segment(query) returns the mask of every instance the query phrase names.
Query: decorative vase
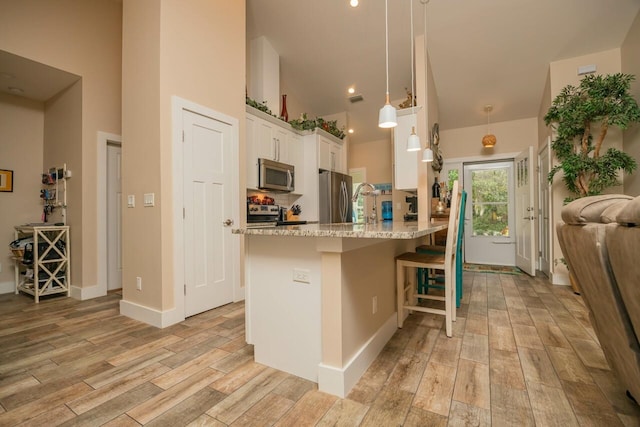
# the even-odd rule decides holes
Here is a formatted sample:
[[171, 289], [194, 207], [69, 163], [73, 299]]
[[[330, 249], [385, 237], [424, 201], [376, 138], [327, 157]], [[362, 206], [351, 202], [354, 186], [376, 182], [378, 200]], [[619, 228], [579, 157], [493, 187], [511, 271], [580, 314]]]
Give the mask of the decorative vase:
[[287, 96], [288, 95], [284, 94], [282, 96], [282, 107], [280, 116], [285, 122], [289, 122], [288, 121], [289, 116], [288, 115], [286, 102]]

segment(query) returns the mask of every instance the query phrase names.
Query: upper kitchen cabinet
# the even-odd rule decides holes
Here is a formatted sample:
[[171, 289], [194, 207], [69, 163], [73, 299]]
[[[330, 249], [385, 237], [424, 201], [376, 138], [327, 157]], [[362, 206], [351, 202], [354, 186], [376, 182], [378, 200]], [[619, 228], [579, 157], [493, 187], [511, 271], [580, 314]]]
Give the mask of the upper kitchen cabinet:
[[272, 123], [256, 118], [257, 130], [256, 153], [258, 158], [263, 158], [274, 161], [284, 163], [289, 163], [287, 134], [290, 132]]
[[295, 168], [294, 194], [302, 194], [306, 191], [305, 186], [304, 165], [305, 159], [304, 147], [302, 137], [296, 133], [292, 132], [288, 132], [286, 140], [287, 142], [288, 163], [293, 165]]
[[393, 129], [394, 153], [394, 185], [396, 189], [405, 190], [416, 190], [418, 186], [418, 157], [422, 154], [421, 150], [412, 152], [406, 151], [407, 140], [411, 132], [413, 126], [417, 126], [417, 112], [422, 107], [416, 107], [413, 112], [409, 109], [398, 111], [397, 116], [398, 125]]
[[288, 124], [251, 107], [246, 106], [246, 155], [247, 161], [246, 165], [247, 183], [247, 189], [258, 189], [258, 159], [262, 158], [274, 161], [293, 165], [300, 176], [295, 178], [295, 193], [300, 194], [303, 190], [304, 180], [301, 174], [303, 167], [304, 156], [301, 136], [294, 132]]
[[343, 141], [329, 134], [323, 135], [318, 131], [317, 139], [318, 137], [318, 163], [319, 169], [322, 169], [334, 171], [347, 174], [347, 168], [346, 151], [344, 147]]

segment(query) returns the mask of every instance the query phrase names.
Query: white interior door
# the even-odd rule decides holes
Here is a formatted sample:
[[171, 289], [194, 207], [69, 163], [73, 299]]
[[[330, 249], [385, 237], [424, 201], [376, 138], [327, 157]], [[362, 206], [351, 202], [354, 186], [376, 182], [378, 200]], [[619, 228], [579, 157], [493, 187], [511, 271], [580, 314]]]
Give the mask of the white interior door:
[[548, 180], [548, 176], [550, 169], [550, 137], [546, 145], [539, 151], [538, 155], [539, 175], [538, 173], [539, 186], [539, 245], [539, 269], [550, 278], [550, 261], [550, 244], [551, 240], [550, 214], [550, 184]]
[[184, 143], [183, 147], [184, 171], [184, 221], [185, 315], [190, 316], [229, 303], [233, 301], [233, 260], [231, 239], [232, 211], [232, 148], [232, 128], [229, 124], [183, 110]]
[[516, 228], [516, 266], [531, 276], [535, 276], [535, 232], [534, 179], [531, 175], [533, 171], [533, 147], [530, 147], [515, 158], [515, 182], [516, 212], [515, 216]]
[[107, 290], [122, 289], [121, 223], [122, 202], [121, 183], [121, 145], [108, 142], [107, 147]]
[[515, 239], [514, 235], [515, 225], [514, 218], [513, 161], [499, 161], [497, 162], [464, 164], [464, 187], [468, 194], [465, 212], [465, 231], [464, 240], [465, 262], [479, 264], [515, 266]]

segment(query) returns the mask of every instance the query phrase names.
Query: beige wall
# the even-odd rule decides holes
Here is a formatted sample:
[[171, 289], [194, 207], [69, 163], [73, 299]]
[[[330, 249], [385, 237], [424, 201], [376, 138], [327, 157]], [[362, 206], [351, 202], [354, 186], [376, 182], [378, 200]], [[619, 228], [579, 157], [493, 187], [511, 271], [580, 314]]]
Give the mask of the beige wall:
[[[636, 80], [632, 83], [632, 93], [636, 101], [640, 101], [640, 60], [640, 33], [640, 12], [636, 18], [621, 48], [621, 71], [628, 74], [632, 74], [636, 76]], [[624, 151], [636, 159], [636, 161], [640, 161], [640, 123], [636, 123], [624, 132], [623, 139], [623, 143]], [[625, 175], [624, 180], [624, 193], [629, 195], [636, 196], [640, 195], [640, 171], [636, 170], [632, 175]]]
[[[0, 192], [0, 244], [6, 245], [14, 239], [14, 225], [41, 221], [42, 205], [39, 195], [41, 184], [41, 174], [43, 170], [43, 148], [42, 144], [44, 131], [44, 108], [43, 103], [34, 101], [0, 92], [0, 168], [4, 169], [13, 170], [14, 183], [13, 192]], [[0, 263], [2, 267], [0, 274], [0, 292], [10, 291], [13, 287], [14, 278], [12, 265], [13, 261], [8, 250], [2, 250], [0, 254]]]
[[[156, 194], [156, 207], [152, 209], [133, 208], [123, 211], [123, 258], [127, 261], [123, 266], [123, 299], [150, 308], [162, 311], [174, 308], [173, 255], [172, 121], [171, 96], [177, 96], [238, 119], [240, 124], [239, 158], [244, 160], [245, 62], [245, 3], [230, 0], [213, 2], [206, 0], [168, 0], [161, 2], [154, 0], [124, 0], [123, 16], [123, 194], [134, 194], [139, 201], [144, 193], [152, 192]], [[244, 161], [239, 163], [240, 188], [244, 188]], [[136, 276], [143, 277], [143, 291], [135, 291]]]
[[392, 179], [392, 165], [393, 161], [391, 157], [392, 153], [391, 144], [391, 140], [380, 140], [364, 143], [354, 144], [350, 144], [348, 154], [348, 166], [350, 169], [355, 168], [366, 168], [366, 181], [372, 183], [390, 183]]
[[[137, 208], [123, 208], [122, 217], [123, 300], [158, 309], [163, 308], [163, 285], [161, 268], [161, 241], [162, 233], [160, 219], [161, 207], [164, 203], [164, 196], [161, 192], [161, 159], [160, 88], [160, 25], [161, 3], [154, 0], [128, 1], [124, 0], [123, 5], [122, 91], [122, 193], [125, 200], [128, 195], [134, 195], [138, 201]], [[156, 208], [143, 210], [140, 203], [143, 193], [156, 193]], [[136, 276], [143, 279], [142, 291], [135, 291]]]
[[[53, 0], [47, 1], [31, 0], [3, 1], [0, 16], [0, 49], [78, 75], [82, 77], [82, 142], [80, 156], [82, 162], [75, 171], [73, 186], [80, 186], [81, 192], [69, 195], [69, 205], [76, 205], [81, 213], [82, 230], [71, 229], [71, 235], [81, 234], [81, 246], [74, 245], [83, 255], [82, 263], [71, 262], [82, 270], [74, 276], [74, 284], [81, 287], [95, 286], [97, 282], [97, 220], [96, 197], [97, 179], [96, 175], [97, 163], [96, 139], [98, 131], [120, 134], [121, 18], [122, 3], [111, 0]], [[42, 159], [38, 159], [40, 169], [42, 169]]]
[[[70, 87], [56, 95], [45, 103], [43, 170], [53, 167], [60, 168], [66, 163], [68, 170], [72, 172], [72, 176], [82, 177], [82, 82], [78, 81]], [[81, 179], [68, 179], [66, 183], [68, 205], [66, 222], [70, 227], [71, 249], [71, 285], [81, 287], [81, 275], [83, 262], [82, 237], [83, 233], [82, 222], [82, 204], [83, 196]], [[49, 222], [63, 222], [61, 210], [57, 208], [49, 218]]]
[[490, 128], [492, 133], [496, 136], [497, 140], [495, 147], [491, 149], [484, 148], [481, 141], [487, 130], [486, 125], [444, 130], [440, 130], [440, 137], [441, 151], [445, 160], [454, 158], [467, 157], [476, 157], [481, 158], [488, 155], [496, 155], [510, 153], [518, 153], [530, 146], [538, 147], [538, 129], [537, 118], [529, 118], [504, 122], [491, 123]]

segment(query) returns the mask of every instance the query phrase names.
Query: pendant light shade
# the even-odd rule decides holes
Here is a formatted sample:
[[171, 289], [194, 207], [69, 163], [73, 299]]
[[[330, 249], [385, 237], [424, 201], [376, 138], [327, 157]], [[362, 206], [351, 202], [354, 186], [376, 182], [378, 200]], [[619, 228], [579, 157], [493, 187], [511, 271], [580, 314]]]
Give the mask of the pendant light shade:
[[407, 151], [412, 152], [421, 150], [421, 146], [419, 138], [416, 133], [415, 131], [415, 127], [412, 127], [412, 131], [407, 141]]
[[379, 128], [392, 128], [397, 126], [396, 109], [390, 103], [389, 99], [389, 95], [387, 92], [386, 98], [386, 102], [384, 106], [380, 109], [379, 114]]
[[482, 141], [483, 147], [488, 148], [493, 148], [495, 145], [497, 141], [496, 136], [490, 133], [489, 125], [490, 121], [489, 119], [490, 115], [490, 113], [493, 109], [492, 105], [486, 105], [484, 108], [487, 114], [487, 133], [482, 139]]
[[423, 151], [422, 162], [431, 162], [434, 160], [434, 156], [433, 152], [431, 148], [427, 148]]
[[389, 84], [388, 65], [389, 61], [388, 48], [388, 0], [385, 0], [385, 41], [386, 63], [386, 101], [384, 106], [380, 109], [379, 116], [379, 128], [392, 128], [397, 126], [396, 109], [390, 104], [389, 95]]

